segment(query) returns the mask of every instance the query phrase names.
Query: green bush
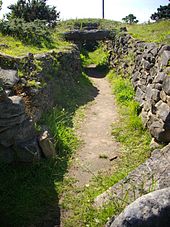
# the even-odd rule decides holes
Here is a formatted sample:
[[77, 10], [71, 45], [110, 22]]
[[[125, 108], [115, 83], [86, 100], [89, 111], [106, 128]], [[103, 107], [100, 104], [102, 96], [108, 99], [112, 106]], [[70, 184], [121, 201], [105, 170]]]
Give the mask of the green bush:
[[3, 19], [0, 23], [0, 31], [1, 31], [3, 35], [9, 35], [18, 38], [23, 42], [28, 44], [42, 46], [42, 43], [44, 43], [46, 47], [51, 42], [52, 42], [50, 30], [46, 27], [45, 21], [37, 20], [28, 23], [23, 20], [24, 19], [15, 18], [17, 19], [12, 19], [8, 21], [4, 20]]
[[56, 7], [47, 5], [47, 0], [18, 0], [15, 4], [11, 4], [8, 8], [12, 11], [6, 15], [9, 20], [17, 18], [21, 18], [25, 20], [27, 22], [31, 22], [37, 20], [46, 20], [47, 24], [50, 26], [55, 26], [58, 19], [60, 13], [56, 11]]

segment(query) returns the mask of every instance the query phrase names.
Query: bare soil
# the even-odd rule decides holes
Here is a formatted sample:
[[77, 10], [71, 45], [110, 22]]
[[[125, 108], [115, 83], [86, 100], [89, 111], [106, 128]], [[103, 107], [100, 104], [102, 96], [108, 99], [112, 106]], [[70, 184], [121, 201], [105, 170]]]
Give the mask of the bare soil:
[[94, 178], [99, 173], [105, 173], [110, 172], [115, 166], [116, 159], [118, 158], [119, 152], [119, 144], [116, 142], [111, 134], [112, 130], [112, 123], [118, 120], [118, 116], [115, 104], [110, 85], [104, 73], [99, 72], [94, 68], [96, 67], [92, 65], [87, 69], [87, 73], [91, 79], [94, 85], [98, 90], [98, 94], [95, 98], [91, 105], [87, 106], [85, 117], [81, 123], [77, 133], [80, 138], [83, 142], [79, 149], [75, 155], [74, 159], [69, 171], [69, 176], [76, 179], [76, 183], [75, 183], [77, 187], [82, 187], [88, 184], [92, 178]]

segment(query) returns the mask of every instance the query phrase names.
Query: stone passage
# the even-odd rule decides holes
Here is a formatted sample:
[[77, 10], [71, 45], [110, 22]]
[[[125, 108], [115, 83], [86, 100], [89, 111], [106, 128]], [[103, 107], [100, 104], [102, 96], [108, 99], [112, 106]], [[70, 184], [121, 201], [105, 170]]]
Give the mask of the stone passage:
[[112, 122], [115, 122], [117, 118], [117, 114], [115, 110], [114, 101], [109, 83], [106, 78], [101, 78], [101, 75], [95, 69], [91, 68], [87, 72], [91, 77], [92, 81], [98, 90], [98, 95], [93, 102], [89, 105], [87, 110], [86, 117], [82, 123], [81, 127], [78, 131], [79, 136], [83, 140], [83, 144], [77, 153], [73, 165], [70, 170], [70, 175], [77, 180], [77, 186], [82, 186], [86, 184], [94, 177], [100, 172], [110, 171], [114, 166], [114, 161], [110, 161], [113, 157], [117, 157], [119, 146], [113, 139], [111, 135], [111, 126]]

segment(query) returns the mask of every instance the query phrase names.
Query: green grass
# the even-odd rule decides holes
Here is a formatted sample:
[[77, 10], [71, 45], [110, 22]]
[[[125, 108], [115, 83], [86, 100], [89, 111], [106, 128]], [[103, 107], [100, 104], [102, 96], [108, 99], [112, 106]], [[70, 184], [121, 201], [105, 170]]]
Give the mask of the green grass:
[[[0, 192], [0, 226], [29, 226], [33, 225], [38, 226], [43, 226], [43, 224], [47, 222], [46, 226], [54, 226], [55, 222], [59, 216], [59, 210], [58, 203], [59, 199], [58, 188], [62, 187], [64, 174], [67, 172], [71, 156], [75, 151], [79, 143], [74, 131], [73, 117], [78, 108], [82, 109], [85, 104], [93, 100], [96, 93], [96, 90], [91, 83], [84, 73], [80, 77], [79, 82], [74, 84], [70, 90], [63, 87], [61, 96], [56, 98], [61, 99], [61, 107], [57, 106], [44, 115], [41, 120], [37, 125], [37, 130], [41, 130], [41, 125], [47, 125], [53, 137], [57, 155], [53, 160], [43, 160], [37, 163], [29, 164], [22, 164], [10, 165], [0, 164], [0, 185], [1, 183]], [[83, 117], [81, 112], [81, 118]]]
[[[128, 78], [125, 79], [120, 76], [116, 76], [114, 72], [112, 70], [108, 75], [108, 77], [112, 83], [113, 91], [114, 94], [117, 102], [119, 106], [120, 118], [120, 122], [113, 125], [113, 135], [117, 137], [115, 138], [124, 145], [128, 146], [129, 147], [133, 150], [134, 145], [141, 151], [144, 156], [143, 155], [144, 160], [146, 158], [148, 154], [146, 151], [149, 150], [149, 143], [151, 139], [148, 132], [146, 130], [143, 126], [140, 116], [138, 116], [139, 111], [140, 111], [139, 105], [135, 100], [134, 102], [134, 97], [135, 93], [134, 92], [131, 84]], [[143, 142], [145, 142], [145, 147], [143, 143]], [[141, 146], [142, 143], [142, 148]]]
[[168, 38], [170, 35], [170, 20], [166, 20], [168, 21], [163, 21], [147, 24], [141, 24], [127, 25], [128, 31], [133, 37], [146, 42], [154, 42], [159, 43], [170, 44], [170, 38]]
[[121, 152], [118, 159], [115, 163], [115, 171], [108, 175], [101, 175], [96, 176], [90, 184], [83, 188], [74, 188], [69, 178], [65, 178], [65, 181], [61, 188], [59, 188], [59, 193], [63, 194], [63, 198], [61, 206], [64, 210], [68, 210], [70, 211], [67, 218], [64, 221], [64, 227], [81, 226], [102, 227], [112, 215], [116, 214], [121, 212], [127, 204], [123, 200], [127, 198], [122, 198], [122, 200], [113, 201], [101, 209], [94, 209], [93, 204], [95, 197], [100, 194], [111, 186], [118, 182], [126, 176], [134, 169], [146, 160], [146, 158], [150, 155], [148, 151], [150, 150], [149, 143], [150, 145], [151, 138], [148, 132], [143, 128], [141, 120], [138, 115], [138, 105], [133, 99], [134, 93], [131, 85], [128, 79], [122, 79], [121, 77], [117, 77], [113, 71], [112, 71], [107, 75], [112, 85], [113, 90], [117, 103], [119, 111], [120, 116], [120, 120], [115, 124], [113, 124], [113, 134], [116, 140], [120, 142], [121, 146]]
[[105, 19], [91, 18], [83, 18], [81, 19], [72, 19], [64, 21], [61, 21], [58, 25], [57, 30], [62, 31], [67, 31], [75, 29], [84, 29], [84, 27], [87, 27], [89, 23], [91, 24], [95, 24], [97, 25], [99, 29], [104, 29], [113, 30], [120, 27], [122, 23], [118, 21], [109, 20]]
[[[118, 123], [113, 124], [113, 135], [117, 141], [119, 141], [122, 147], [120, 156], [115, 165], [115, 171], [109, 175], [99, 175], [88, 185], [82, 189], [73, 187], [73, 179], [64, 176], [67, 171], [71, 157], [78, 145], [78, 141], [74, 133], [75, 112], [79, 112], [80, 118], [83, 118], [84, 105], [93, 100], [97, 94], [97, 90], [92, 85], [84, 73], [80, 79], [78, 84], [73, 86], [71, 90], [63, 90], [61, 96], [57, 97], [62, 108], [55, 108], [49, 113], [43, 116], [40, 124], [48, 125], [54, 138], [57, 154], [56, 158], [52, 160], [46, 160], [30, 165], [0, 165], [0, 191], [1, 195], [0, 200], [0, 222], [2, 226], [19, 226], [42, 225], [44, 220], [48, 220], [52, 224], [57, 215], [59, 198], [63, 196], [61, 204], [62, 209], [71, 211], [64, 221], [64, 227], [80, 226], [99, 227], [104, 225], [109, 217], [120, 212], [126, 204], [121, 201], [114, 202], [101, 209], [96, 210], [93, 206], [93, 202], [97, 195], [98, 195], [125, 177], [131, 171], [142, 163], [149, 156], [150, 134], [143, 128], [140, 117], [138, 116], [139, 106], [133, 99], [134, 93], [131, 85], [128, 79], [123, 79], [112, 71], [107, 75], [113, 88], [119, 111], [120, 119]], [[44, 47], [40, 49], [29, 46], [24, 46], [21, 42], [9, 37], [0, 36], [0, 42], [9, 45], [9, 48], [2, 49], [3, 52], [13, 55], [24, 55], [28, 52], [36, 53], [40, 52], [49, 51]], [[106, 53], [100, 48], [94, 52], [88, 53], [90, 60], [84, 59], [86, 65], [90, 63], [102, 65], [105, 60], [100, 63], [101, 59], [105, 59]], [[61, 48], [62, 39], [58, 38], [58, 30], [55, 37], [56, 48]], [[133, 25], [140, 28], [141, 33], [143, 25]], [[63, 49], [70, 45], [64, 42]], [[144, 34], [151, 34], [150, 29]], [[111, 26], [110, 21], [107, 26]], [[149, 27], [155, 25], [145, 25]], [[148, 35], [147, 41], [150, 39]]]
[[52, 33], [53, 45], [49, 48], [48, 48], [44, 45], [42, 45], [42, 47], [33, 46], [31, 45], [27, 45], [20, 41], [20, 40], [10, 36], [8, 36], [2, 35], [0, 32], [0, 42], [1, 44], [5, 44], [9, 47], [5, 47], [1, 46], [0, 48], [0, 52], [10, 55], [15, 56], [23, 56], [27, 54], [28, 53], [32, 53], [34, 54], [48, 52], [49, 50], [53, 50], [53, 49], [61, 51], [65, 49], [65, 48], [69, 48], [73, 45], [71, 43], [64, 41], [61, 35], [56, 31]]
[[114, 29], [120, 25], [120, 22], [113, 21], [109, 20], [93, 19], [74, 19], [76, 20], [71, 20], [63, 21], [59, 22], [56, 28], [52, 32], [52, 38], [53, 42], [52, 45], [48, 45], [49, 47], [45, 46], [47, 45], [42, 44], [42, 47], [38, 47], [30, 45], [27, 45], [23, 43], [18, 39], [14, 38], [10, 36], [2, 35], [0, 32], [0, 43], [8, 45], [8, 48], [4, 46], [0, 46], [0, 52], [10, 55], [15, 56], [23, 56], [30, 52], [34, 54], [39, 53], [43, 53], [53, 49], [61, 51], [66, 48], [68, 48], [73, 45], [72, 44], [63, 40], [63, 38], [62, 33], [70, 30], [74, 29], [75, 25], [75, 24], [79, 24], [81, 26], [82, 24], [93, 23], [98, 23], [100, 28], [103, 29]]
[[97, 49], [93, 51], [89, 52], [85, 50], [82, 50], [82, 52], [80, 56], [81, 58], [83, 67], [86, 67], [91, 64], [95, 64], [98, 69], [103, 69], [107, 68], [108, 64], [108, 53], [103, 43], [101, 43], [103, 42], [99, 43]]
[[[63, 40], [62, 33], [73, 29], [77, 26], [81, 29], [89, 23], [97, 23], [100, 29], [107, 29], [111, 30], [118, 29], [126, 24], [116, 21], [99, 19], [76, 19], [74, 20], [61, 21], [56, 28], [52, 33], [53, 44], [49, 48], [44, 45], [40, 48], [35, 46], [27, 45], [16, 39], [12, 37], [8, 36], [4, 36], [0, 33], [0, 43], [5, 44], [9, 46], [8, 48], [1, 46], [0, 51], [6, 54], [14, 56], [23, 56], [30, 52], [34, 54], [46, 52], [53, 49], [62, 50], [66, 48], [69, 48], [72, 44]], [[166, 36], [170, 35], [170, 21], [162, 21], [154, 23], [146, 24], [142, 24], [126, 25], [130, 34], [135, 38], [148, 42], [158, 42], [163, 43], [170, 44], [170, 39]]]
[[47, 219], [54, 221], [57, 216], [57, 212], [59, 212], [58, 205], [58, 194], [55, 187], [55, 183], [62, 182], [64, 174], [68, 166], [68, 162], [69, 158], [76, 148], [78, 141], [74, 134], [72, 129], [69, 125], [70, 117], [67, 112], [55, 108], [51, 113], [44, 116], [42, 123], [48, 125], [54, 137], [57, 155], [55, 159], [41, 161], [32, 165], [18, 165], [14, 166], [4, 165], [0, 165], [1, 176], [0, 177], [0, 182], [1, 186], [0, 191], [1, 195], [0, 200], [0, 211], [1, 215], [0, 220], [1, 226], [28, 226], [32, 224], [42, 224]]

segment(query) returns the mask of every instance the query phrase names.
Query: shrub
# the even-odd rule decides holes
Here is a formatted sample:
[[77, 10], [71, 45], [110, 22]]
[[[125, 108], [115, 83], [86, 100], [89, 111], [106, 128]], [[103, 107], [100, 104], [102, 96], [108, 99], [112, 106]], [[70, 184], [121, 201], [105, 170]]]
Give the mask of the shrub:
[[0, 23], [0, 31], [5, 35], [9, 35], [18, 38], [25, 43], [35, 45], [41, 46], [43, 42], [46, 46], [52, 41], [51, 39], [51, 35], [49, 29], [47, 29], [45, 21], [37, 20], [28, 23], [26, 22], [22, 19], [16, 18], [17, 19], [12, 19], [8, 21], [4, 20], [3, 19]]
[[17, 3], [13, 4], [12, 4], [8, 7], [11, 11], [7, 16], [9, 19], [20, 18], [24, 19], [27, 22], [29, 22], [37, 20], [46, 20], [48, 24], [48, 25], [52, 26], [55, 25], [56, 22], [59, 17], [59, 15], [60, 13], [56, 11], [56, 7], [50, 7], [50, 6], [46, 4], [47, 0], [18, 0]]

